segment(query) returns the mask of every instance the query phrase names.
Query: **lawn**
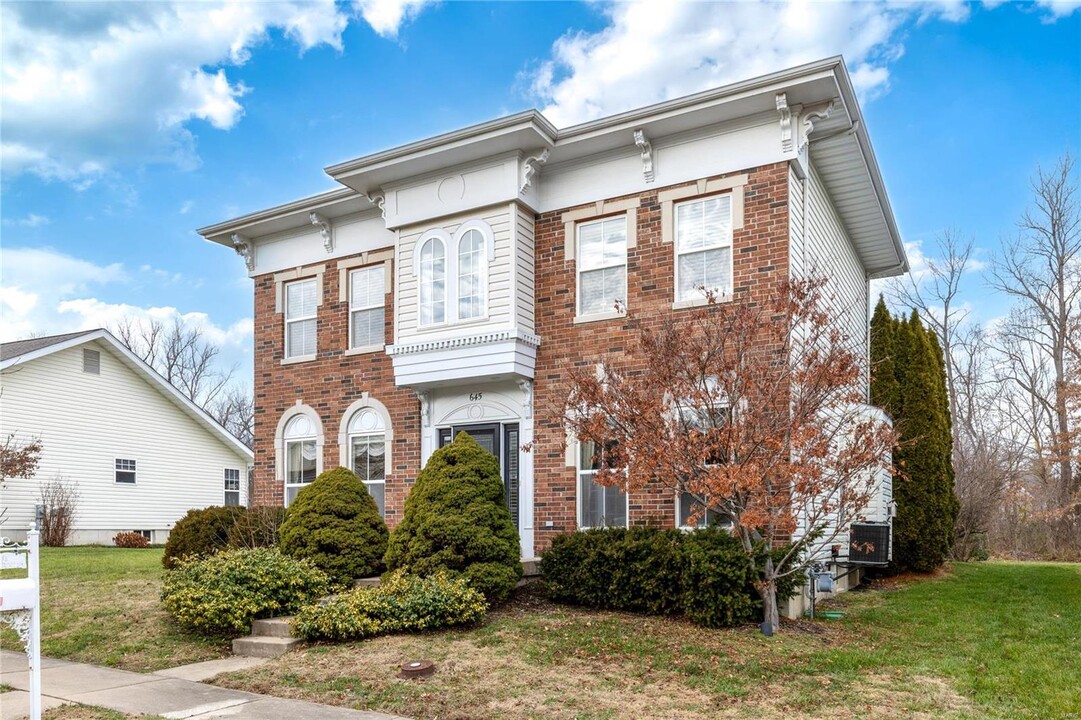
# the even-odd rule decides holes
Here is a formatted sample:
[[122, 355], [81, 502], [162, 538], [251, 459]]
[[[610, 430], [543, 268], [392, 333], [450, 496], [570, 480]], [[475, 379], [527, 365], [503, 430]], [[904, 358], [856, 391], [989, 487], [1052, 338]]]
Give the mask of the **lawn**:
[[[842, 621], [789, 623], [774, 639], [763, 638], [754, 627], [710, 631], [676, 620], [568, 608], [548, 603], [536, 585], [522, 589], [510, 603], [492, 612], [481, 628], [385, 638], [355, 644], [313, 646], [247, 671], [217, 677], [219, 685], [361, 709], [374, 709], [419, 718], [525, 720], [529, 718], [580, 719], [737, 717], [808, 718], [830, 715], [893, 718], [1081, 718], [1081, 580], [1079, 565], [993, 562], [954, 565], [938, 578], [879, 584], [875, 589], [846, 594], [833, 604], [847, 613]], [[159, 608], [160, 550], [69, 548], [43, 551], [45, 655], [145, 671], [212, 658], [228, 652], [225, 640], [207, 640], [179, 631]], [[436, 661], [438, 673], [424, 682], [396, 680], [398, 665], [413, 658]], [[114, 719], [95, 710], [69, 709], [49, 720]], [[6, 630], [2, 646], [15, 649], [14, 637]]]
[[[126, 549], [84, 546], [63, 548], [43, 548], [41, 557], [43, 654], [50, 657], [100, 664], [135, 671], [150, 671], [228, 655], [229, 643], [224, 639], [209, 640], [181, 631], [161, 608], [159, 599], [163, 549]], [[0, 648], [21, 651], [22, 646], [13, 632], [5, 626], [0, 632]]]

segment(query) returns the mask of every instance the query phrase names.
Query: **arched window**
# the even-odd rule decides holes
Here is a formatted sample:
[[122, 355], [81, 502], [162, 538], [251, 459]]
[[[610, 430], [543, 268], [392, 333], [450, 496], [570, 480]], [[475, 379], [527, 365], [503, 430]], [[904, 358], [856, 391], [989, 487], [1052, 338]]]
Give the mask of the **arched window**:
[[380, 514], [385, 517], [385, 493], [387, 445], [386, 424], [381, 414], [372, 408], [363, 408], [354, 413], [348, 424], [348, 439], [351, 468], [364, 483], [378, 506]]
[[419, 273], [420, 313], [419, 324], [423, 326], [443, 323], [446, 318], [446, 249], [443, 240], [438, 237], [430, 237], [421, 246], [419, 257]]
[[318, 430], [307, 415], [297, 414], [289, 420], [282, 433], [285, 461], [285, 504], [289, 505], [295, 498], [300, 489], [315, 479], [318, 471]]
[[486, 265], [487, 260], [484, 237], [478, 229], [473, 228], [465, 231], [458, 240], [457, 277], [458, 320], [476, 319], [484, 316], [486, 311], [485, 305]]

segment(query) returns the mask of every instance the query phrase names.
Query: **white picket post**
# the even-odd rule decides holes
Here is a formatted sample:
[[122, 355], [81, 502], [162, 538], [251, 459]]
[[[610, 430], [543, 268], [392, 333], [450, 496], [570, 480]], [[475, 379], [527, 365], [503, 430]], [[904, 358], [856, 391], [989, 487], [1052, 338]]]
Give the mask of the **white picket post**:
[[39, 532], [35, 523], [31, 523], [30, 529], [27, 534], [27, 541], [29, 553], [29, 562], [28, 575], [37, 592], [37, 600], [32, 608], [30, 646], [28, 650], [28, 659], [30, 675], [29, 692], [29, 698], [30, 720], [41, 720], [41, 647], [40, 614], [41, 602], [39, 556]]

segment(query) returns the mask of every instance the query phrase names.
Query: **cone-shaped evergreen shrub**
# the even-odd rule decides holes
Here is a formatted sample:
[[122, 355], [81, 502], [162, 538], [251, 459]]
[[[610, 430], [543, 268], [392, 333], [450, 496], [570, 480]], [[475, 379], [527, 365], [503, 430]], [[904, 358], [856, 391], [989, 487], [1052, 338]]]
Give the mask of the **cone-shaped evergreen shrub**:
[[402, 569], [411, 574], [429, 576], [444, 568], [452, 575], [462, 575], [490, 601], [499, 601], [507, 597], [522, 575], [518, 534], [504, 502], [503, 488], [498, 461], [465, 433], [460, 433], [451, 443], [433, 453], [405, 501], [404, 518], [392, 534], [385, 559], [388, 570]]
[[382, 559], [387, 547], [388, 531], [374, 500], [358, 477], [347, 468], [339, 467], [324, 472], [300, 491], [287, 510], [285, 520], [280, 529], [281, 549], [285, 554], [310, 560], [337, 583], [346, 584], [356, 578], [367, 577], [382, 572]]

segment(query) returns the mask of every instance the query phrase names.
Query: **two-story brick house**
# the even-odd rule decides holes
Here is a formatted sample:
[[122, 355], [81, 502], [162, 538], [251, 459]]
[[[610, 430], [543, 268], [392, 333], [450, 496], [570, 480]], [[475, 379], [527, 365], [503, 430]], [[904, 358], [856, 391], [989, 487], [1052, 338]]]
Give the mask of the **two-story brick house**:
[[[839, 57], [560, 130], [535, 111], [525, 112], [327, 167], [341, 188], [201, 229], [200, 235], [236, 250], [246, 262], [255, 287], [255, 504], [283, 504], [321, 470], [341, 464], [355, 469], [378, 500], [390, 527], [399, 523], [411, 484], [431, 452], [464, 429], [500, 458], [511, 511], [520, 531], [523, 558], [536, 557], [554, 535], [582, 527], [643, 522], [686, 523], [690, 503], [666, 490], [629, 495], [593, 484], [589, 452], [568, 437], [551, 408], [560, 405], [561, 367], [624, 355], [634, 338], [615, 301], [642, 318], [676, 315], [703, 302], [702, 285], [738, 299], [765, 293], [786, 278], [814, 272], [827, 275], [852, 337], [867, 339], [868, 279], [903, 273], [908, 264], [849, 77]], [[886, 493], [869, 512], [888, 518]]]

